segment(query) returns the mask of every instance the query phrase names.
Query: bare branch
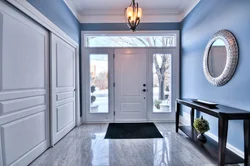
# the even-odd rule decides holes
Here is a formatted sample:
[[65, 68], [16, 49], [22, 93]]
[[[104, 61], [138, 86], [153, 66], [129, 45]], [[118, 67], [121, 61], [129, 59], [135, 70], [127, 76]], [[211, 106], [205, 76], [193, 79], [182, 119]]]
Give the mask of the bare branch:
[[153, 46], [151, 41], [149, 37], [146, 37], [146, 41], [147, 41], [150, 47], [152, 47]]
[[138, 37], [134, 37], [144, 45], [147, 47], [147, 43], [142, 40], [142, 39]]
[[156, 39], [158, 38], [154, 37], [153, 38], [154, 46], [156, 46]]
[[132, 43], [126, 40], [122, 37], [118, 38], [123, 41], [121, 42], [124, 42], [130, 45], [131, 46], [136, 46], [136, 43], [133, 42], [133, 40], [130, 40], [134, 43]]

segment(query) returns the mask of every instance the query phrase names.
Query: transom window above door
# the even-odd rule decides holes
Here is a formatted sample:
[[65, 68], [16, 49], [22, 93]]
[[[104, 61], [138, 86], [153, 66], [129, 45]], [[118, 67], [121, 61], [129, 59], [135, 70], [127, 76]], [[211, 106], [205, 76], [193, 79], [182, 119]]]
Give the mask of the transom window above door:
[[85, 47], [176, 47], [176, 34], [170, 34], [172, 35], [156, 36], [134, 36], [125, 35], [127, 36], [121, 35], [123, 36], [118, 35], [112, 36], [89, 35], [85, 36]]

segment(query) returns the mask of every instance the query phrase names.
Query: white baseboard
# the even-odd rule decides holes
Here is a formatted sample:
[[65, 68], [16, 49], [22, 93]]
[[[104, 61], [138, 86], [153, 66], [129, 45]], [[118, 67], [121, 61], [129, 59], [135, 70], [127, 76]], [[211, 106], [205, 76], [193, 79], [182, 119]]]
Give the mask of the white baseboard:
[[[184, 112], [183, 111], [183, 116], [180, 116], [180, 123], [182, 123], [184, 125], [190, 125], [190, 115], [188, 113]], [[243, 158], [244, 158], [244, 152], [240, 150], [232, 145], [228, 143], [227, 144], [227, 148], [239, 156]], [[218, 142], [218, 136], [215, 135], [210, 132], [207, 132], [206, 135], [208, 136], [217, 142]]]
[[[227, 148], [236, 154], [243, 158], [244, 158], [244, 152], [240, 150], [232, 145], [228, 143], [227, 144]], [[217, 142], [218, 142], [218, 136], [215, 135], [210, 132], [207, 132], [206, 135], [208, 136]]]

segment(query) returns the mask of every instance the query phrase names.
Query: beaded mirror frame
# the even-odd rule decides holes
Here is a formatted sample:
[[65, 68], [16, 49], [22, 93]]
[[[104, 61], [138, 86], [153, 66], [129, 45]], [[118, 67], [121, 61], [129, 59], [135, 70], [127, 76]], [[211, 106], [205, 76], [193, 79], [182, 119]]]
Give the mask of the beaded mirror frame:
[[[221, 30], [213, 35], [213, 36], [209, 41], [206, 47], [204, 54], [203, 63], [203, 67], [204, 73], [208, 81], [215, 86], [222, 86], [229, 82], [236, 70], [238, 64], [239, 54], [237, 41], [235, 37], [230, 31], [226, 30]], [[210, 50], [214, 42], [219, 39], [220, 39], [224, 41], [227, 52], [227, 59], [226, 64], [224, 70], [221, 75], [217, 77], [213, 77], [210, 72], [209, 69], [208, 63], [209, 55]]]

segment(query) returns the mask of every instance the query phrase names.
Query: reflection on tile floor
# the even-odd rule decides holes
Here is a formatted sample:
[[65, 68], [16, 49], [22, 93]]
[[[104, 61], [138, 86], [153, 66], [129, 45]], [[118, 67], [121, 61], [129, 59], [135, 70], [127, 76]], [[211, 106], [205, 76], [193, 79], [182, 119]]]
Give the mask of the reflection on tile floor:
[[59, 142], [55, 147], [48, 150], [30, 165], [33, 166], [209, 166], [218, 165], [212, 161], [197, 150], [189, 139], [183, 134], [176, 134], [174, 128], [174, 123], [156, 123], [157, 127], [164, 137], [163, 139], [124, 139], [114, 140], [104, 139], [105, 134], [108, 124], [85, 124], [75, 129]]

